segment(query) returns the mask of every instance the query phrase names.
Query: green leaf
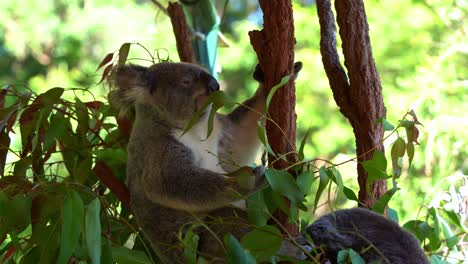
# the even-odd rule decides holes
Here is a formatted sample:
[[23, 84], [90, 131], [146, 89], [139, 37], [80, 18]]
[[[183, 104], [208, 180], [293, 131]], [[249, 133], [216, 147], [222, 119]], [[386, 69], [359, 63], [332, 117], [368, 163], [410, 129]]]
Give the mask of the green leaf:
[[64, 91], [64, 89], [59, 87], [56, 87], [51, 89], [39, 95], [38, 96], [36, 100], [39, 102], [41, 102], [42, 106], [51, 106], [60, 102], [60, 99]]
[[384, 154], [379, 150], [375, 150], [375, 151], [371, 160], [364, 161], [361, 163], [363, 167], [368, 174], [368, 176], [366, 182], [366, 189], [369, 193], [370, 189], [370, 186], [374, 180], [379, 179], [386, 179], [390, 177], [386, 172], [387, 165], [387, 161]]
[[226, 234], [224, 238], [224, 242], [227, 250], [227, 263], [230, 264], [237, 264], [241, 263], [246, 264], [254, 264], [256, 263], [255, 259], [248, 251], [244, 249], [236, 238], [230, 234]]
[[280, 83], [272, 87], [272, 88], [269, 93], [267, 97], [266, 106], [266, 112], [268, 112], [269, 106], [271, 102], [273, 96], [279, 88], [283, 87], [290, 79], [290, 75], [283, 77], [280, 82]]
[[402, 168], [400, 164], [399, 163], [399, 159], [404, 156], [406, 148], [406, 143], [402, 138], [398, 137], [398, 138], [394, 143], [392, 146], [391, 151], [392, 167], [393, 171], [393, 175], [396, 179], [397, 178], [401, 175]]
[[444, 260], [444, 257], [443, 256], [435, 255], [431, 255], [430, 260], [432, 264], [450, 264], [450, 262], [446, 262], [448, 261]]
[[273, 190], [282, 194], [285, 196], [294, 204], [300, 209], [307, 210], [307, 208], [303, 204], [304, 199], [304, 195], [300, 189], [292, 175], [286, 171], [273, 169], [274, 168], [270, 168], [265, 171], [265, 176]]
[[403, 228], [412, 233], [417, 237], [420, 242], [427, 238], [432, 231], [432, 229], [428, 224], [426, 221], [416, 220], [411, 220], [409, 221], [403, 225]]
[[125, 64], [126, 60], [127, 60], [130, 48], [131, 43], [126, 43], [122, 44], [119, 50], [118, 63], [119, 65]]
[[407, 149], [406, 150], [409, 162], [409, 166], [410, 168], [414, 157], [414, 144], [412, 142], [408, 142], [406, 146]]
[[308, 137], [311, 129], [310, 125], [304, 137], [301, 142], [298, 155], [299, 159], [299, 161], [300, 161], [304, 160], [304, 148]]
[[336, 184], [338, 188], [337, 189], [338, 194], [344, 193], [343, 192], [344, 185], [343, 182], [342, 177], [340, 173], [337, 169], [333, 167], [326, 170], [326, 172], [331, 180]]
[[319, 174], [320, 180], [318, 189], [315, 195], [314, 206], [313, 212], [315, 212], [316, 209], [320, 198], [323, 192], [329, 183], [330, 180], [328, 174], [327, 175], [327, 170], [323, 165], [319, 170]]
[[234, 179], [240, 186], [247, 189], [250, 188], [253, 179], [255, 179], [255, 175], [253, 172], [252, 168], [247, 166], [245, 166], [227, 174], [225, 175], [227, 176]]
[[267, 210], [267, 204], [266, 206], [264, 195], [265, 191], [261, 189], [261, 191], [256, 192], [248, 197], [247, 200], [247, 212], [249, 223], [250, 223], [256, 226], [262, 226], [266, 225], [268, 220], [269, 220], [270, 216]]
[[343, 249], [338, 252], [337, 261], [337, 263], [344, 264], [348, 263], [355, 264], [364, 264], [366, 263], [359, 254], [352, 249]]
[[86, 220], [85, 224], [86, 228], [86, 244], [88, 251], [88, 253], [92, 261], [92, 263], [97, 264], [101, 262], [101, 235], [100, 212], [100, 200], [96, 197], [88, 206], [86, 213]]
[[393, 188], [389, 190], [376, 201], [372, 208], [373, 211], [379, 213], [379, 214], [383, 214], [385, 210], [385, 209], [393, 195], [400, 189], [398, 188]]
[[110, 243], [107, 238], [104, 238], [104, 240], [102, 246], [101, 264], [112, 264], [114, 263], [111, 250]]
[[282, 241], [282, 236], [280, 231], [274, 226], [268, 225], [269, 226], [264, 226], [254, 230], [246, 234], [241, 240], [241, 245], [252, 254], [255, 258], [257, 262], [268, 262], [275, 253], [280, 249]]
[[301, 191], [304, 195], [308, 195], [311, 191], [311, 186], [315, 179], [313, 175], [310, 171], [306, 171], [297, 176], [296, 181]]
[[0, 192], [0, 239], [8, 232], [14, 231], [19, 233], [20, 232], [30, 225], [30, 215], [32, 200], [31, 196], [18, 195], [10, 199], [7, 196], [4, 192]]
[[69, 122], [69, 119], [64, 117], [62, 114], [52, 114], [50, 118], [50, 126], [49, 128], [46, 132], [43, 147], [44, 150], [49, 150], [52, 145], [54, 140], [60, 140], [61, 136], [65, 133], [68, 126], [67, 126]]
[[270, 145], [266, 136], [266, 133], [265, 129], [264, 122], [259, 121], [258, 123], [257, 130], [257, 135], [259, 139], [269, 154], [275, 157], [277, 156], [273, 151]]
[[89, 129], [89, 116], [88, 109], [85, 104], [81, 102], [78, 98], [75, 98], [75, 108], [78, 121], [78, 125], [76, 131], [78, 133], [82, 135], [86, 135], [88, 133]]
[[114, 261], [120, 264], [120, 263], [127, 264], [150, 264], [151, 262], [147, 255], [144, 252], [136, 250], [132, 250], [125, 247], [112, 247], [111, 250]]
[[193, 126], [199, 122], [201, 117], [205, 114], [206, 111], [211, 105], [208, 122], [207, 137], [208, 139], [211, 134], [213, 127], [214, 117], [217, 110], [224, 106], [228, 100], [224, 92], [220, 90], [211, 94], [208, 98], [206, 102], [194, 115], [185, 128], [183, 132], [182, 136], [188, 132]]
[[378, 118], [375, 123], [378, 124], [376, 123], [381, 123], [384, 130], [385, 131], [392, 131], [396, 128], [393, 125], [384, 118]]
[[61, 215], [62, 219], [61, 239], [59, 255], [58, 258], [57, 263], [68, 263], [69, 259], [72, 255], [76, 247], [78, 246], [79, 238], [82, 232], [83, 221], [84, 215], [84, 207], [83, 202], [80, 196], [74, 191], [72, 191], [71, 194], [66, 197], [62, 207]]
[[185, 233], [183, 240], [184, 250], [184, 255], [186, 263], [192, 264], [196, 264], [197, 262], [197, 250], [199, 242], [199, 236], [195, 233], [193, 231], [193, 226], [191, 226]]
[[345, 186], [343, 188], [343, 192], [345, 195], [345, 196], [348, 200], [352, 200], [358, 202], [358, 203], [360, 202], [357, 196], [352, 189], [349, 188]]

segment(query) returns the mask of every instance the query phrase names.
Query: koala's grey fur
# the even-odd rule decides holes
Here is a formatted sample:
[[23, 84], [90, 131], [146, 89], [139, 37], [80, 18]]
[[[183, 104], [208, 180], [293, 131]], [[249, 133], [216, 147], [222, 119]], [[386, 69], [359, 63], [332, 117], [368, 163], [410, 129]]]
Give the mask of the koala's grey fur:
[[[207, 134], [208, 110], [200, 119], [196, 125], [184, 135], [183, 130], [211, 93], [220, 89], [217, 81], [203, 69], [193, 64], [179, 63], [158, 63], [147, 68], [133, 65], [119, 67], [114, 74], [113, 79], [118, 89], [110, 95], [110, 101], [118, 104], [123, 112], [133, 107], [135, 111], [135, 119], [128, 146], [127, 176], [131, 199], [131, 208], [143, 232], [164, 262], [171, 263], [184, 263], [183, 252], [178, 234], [193, 224], [201, 220], [207, 225], [196, 230], [200, 237], [198, 252], [208, 259], [224, 262], [225, 249], [222, 244], [223, 235], [228, 232], [239, 239], [249, 231], [246, 212], [232, 205], [239, 205], [244, 197], [260, 188], [263, 184], [263, 170], [259, 168], [254, 170], [250, 181], [243, 185], [225, 174], [240, 167], [252, 165], [261, 145], [257, 136], [257, 123], [265, 108], [266, 92], [262, 84], [253, 97], [244, 103], [247, 107], [240, 106], [228, 115], [215, 114], [214, 128], [210, 137], [205, 140]], [[258, 69], [255, 78], [260, 79]], [[295, 66], [299, 72], [301, 64]]]
[[333, 263], [337, 263], [337, 255], [340, 250], [350, 248], [356, 251], [368, 263], [416, 264], [430, 264], [417, 239], [411, 234], [404, 230], [396, 223], [378, 214], [366, 209], [360, 208], [355, 208], [335, 211], [320, 218], [307, 228], [306, 232], [312, 239], [315, 246], [322, 247], [325, 251], [329, 260]]

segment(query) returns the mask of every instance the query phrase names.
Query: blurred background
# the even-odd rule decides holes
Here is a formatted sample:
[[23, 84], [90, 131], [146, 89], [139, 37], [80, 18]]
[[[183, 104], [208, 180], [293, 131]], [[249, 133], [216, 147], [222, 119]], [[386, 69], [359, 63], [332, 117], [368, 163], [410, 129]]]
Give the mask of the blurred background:
[[[420, 207], [428, 205], [433, 198], [442, 199], [449, 193], [461, 198], [460, 203], [445, 203], [446, 206], [460, 206], [468, 203], [467, 177], [468, 171], [467, 149], [468, 137], [468, 14], [468, 0], [397, 0], [391, 1], [365, 0], [373, 52], [381, 78], [388, 120], [395, 125], [408, 110], [413, 109], [423, 125], [414, 161], [408, 173], [404, 174], [399, 182], [401, 189], [390, 202], [390, 207], [398, 211], [401, 220], [414, 219]], [[146, 65], [150, 57], [147, 50], [156, 57], [178, 61], [170, 19], [150, 1], [138, 0], [17, 0], [13, 1], [0, 1], [0, 85], [14, 84], [18, 88], [43, 92], [53, 87], [85, 88], [98, 99], [104, 100], [109, 88], [104, 84], [97, 85], [102, 73], [95, 70], [107, 53], [116, 51], [124, 42], [139, 43], [148, 49], [132, 45], [129, 62]], [[319, 49], [319, 27], [314, 0], [296, 0], [294, 4], [296, 47], [296, 60], [302, 61], [304, 66], [296, 82], [298, 143], [310, 126], [311, 132], [306, 149], [306, 157], [327, 159], [337, 163], [352, 158], [355, 151], [352, 130], [346, 119], [342, 117], [333, 99], [323, 67]], [[221, 30], [229, 47], [220, 47], [218, 54], [219, 79], [224, 90], [237, 101], [242, 101], [255, 91], [256, 85], [251, 76], [257, 60], [248, 38], [248, 31], [262, 28], [262, 14], [257, 2], [252, 0], [215, 1], [221, 18]], [[357, 191], [356, 163], [350, 162], [339, 167], [347, 185]], [[348, 206], [344, 200], [337, 200], [338, 207]], [[166, 7], [169, 1], [158, 1]]]

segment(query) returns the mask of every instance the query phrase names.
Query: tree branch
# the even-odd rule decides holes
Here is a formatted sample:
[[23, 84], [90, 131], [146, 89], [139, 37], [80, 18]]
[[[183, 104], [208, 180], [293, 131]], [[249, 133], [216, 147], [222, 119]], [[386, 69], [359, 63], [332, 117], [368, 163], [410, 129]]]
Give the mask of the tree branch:
[[179, 3], [175, 2], [176, 3], [169, 3], [167, 10], [173, 27], [174, 35], [175, 35], [177, 48], [180, 60], [183, 62], [196, 63], [196, 61], [192, 45], [192, 34], [186, 21], [185, 15], [183, 11], [182, 7]]

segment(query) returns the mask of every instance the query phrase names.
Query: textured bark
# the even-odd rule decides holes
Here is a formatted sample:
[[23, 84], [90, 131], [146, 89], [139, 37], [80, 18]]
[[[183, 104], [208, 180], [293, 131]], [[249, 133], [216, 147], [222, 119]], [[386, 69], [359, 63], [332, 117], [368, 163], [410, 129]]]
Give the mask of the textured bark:
[[[344, 56], [348, 76], [341, 65], [336, 48], [336, 32], [335, 23], [329, 0], [317, 0], [317, 8], [321, 30], [321, 39], [320, 46], [323, 62], [335, 100], [341, 112], [351, 123], [355, 137], [358, 160], [357, 170], [359, 186], [359, 199], [366, 207], [371, 207], [375, 201], [366, 191], [366, 184], [367, 175], [360, 162], [371, 159], [376, 148], [383, 152], [384, 148], [381, 142], [384, 131], [381, 125], [374, 125], [376, 119], [387, 116], [383, 101], [380, 79], [373, 59], [369, 35], [369, 30], [363, 0], [335, 0], [335, 6]], [[386, 192], [386, 181], [376, 181], [372, 185], [370, 190], [374, 197], [379, 198]]]
[[177, 48], [180, 60], [183, 62], [196, 63], [196, 61], [192, 45], [192, 34], [186, 21], [185, 15], [183, 11], [182, 7], [179, 3], [175, 2], [173, 3], [169, 3], [167, 10], [173, 27], [174, 35], [175, 35]]
[[[257, 30], [249, 32], [250, 40], [259, 60], [259, 64], [264, 74], [265, 80], [265, 85], [268, 91], [275, 85], [279, 83], [283, 77], [294, 73], [293, 67], [294, 63], [294, 31], [292, 5], [290, 0], [260, 0], [259, 2], [264, 15], [264, 29], [260, 31]], [[295, 102], [295, 90], [293, 77], [287, 84], [276, 92], [271, 102], [269, 109], [269, 116], [277, 123], [267, 122], [266, 127], [268, 140], [272, 148], [275, 153], [283, 154], [292, 153], [295, 149], [296, 125]], [[294, 235], [298, 233], [297, 226], [288, 223], [286, 214], [279, 212], [274, 215], [279, 221], [290, 233]], [[273, 167], [280, 169], [286, 168], [290, 162], [295, 162], [296, 156], [292, 154], [287, 155], [288, 162], [280, 160], [273, 163]], [[275, 158], [269, 155], [270, 165]]]

